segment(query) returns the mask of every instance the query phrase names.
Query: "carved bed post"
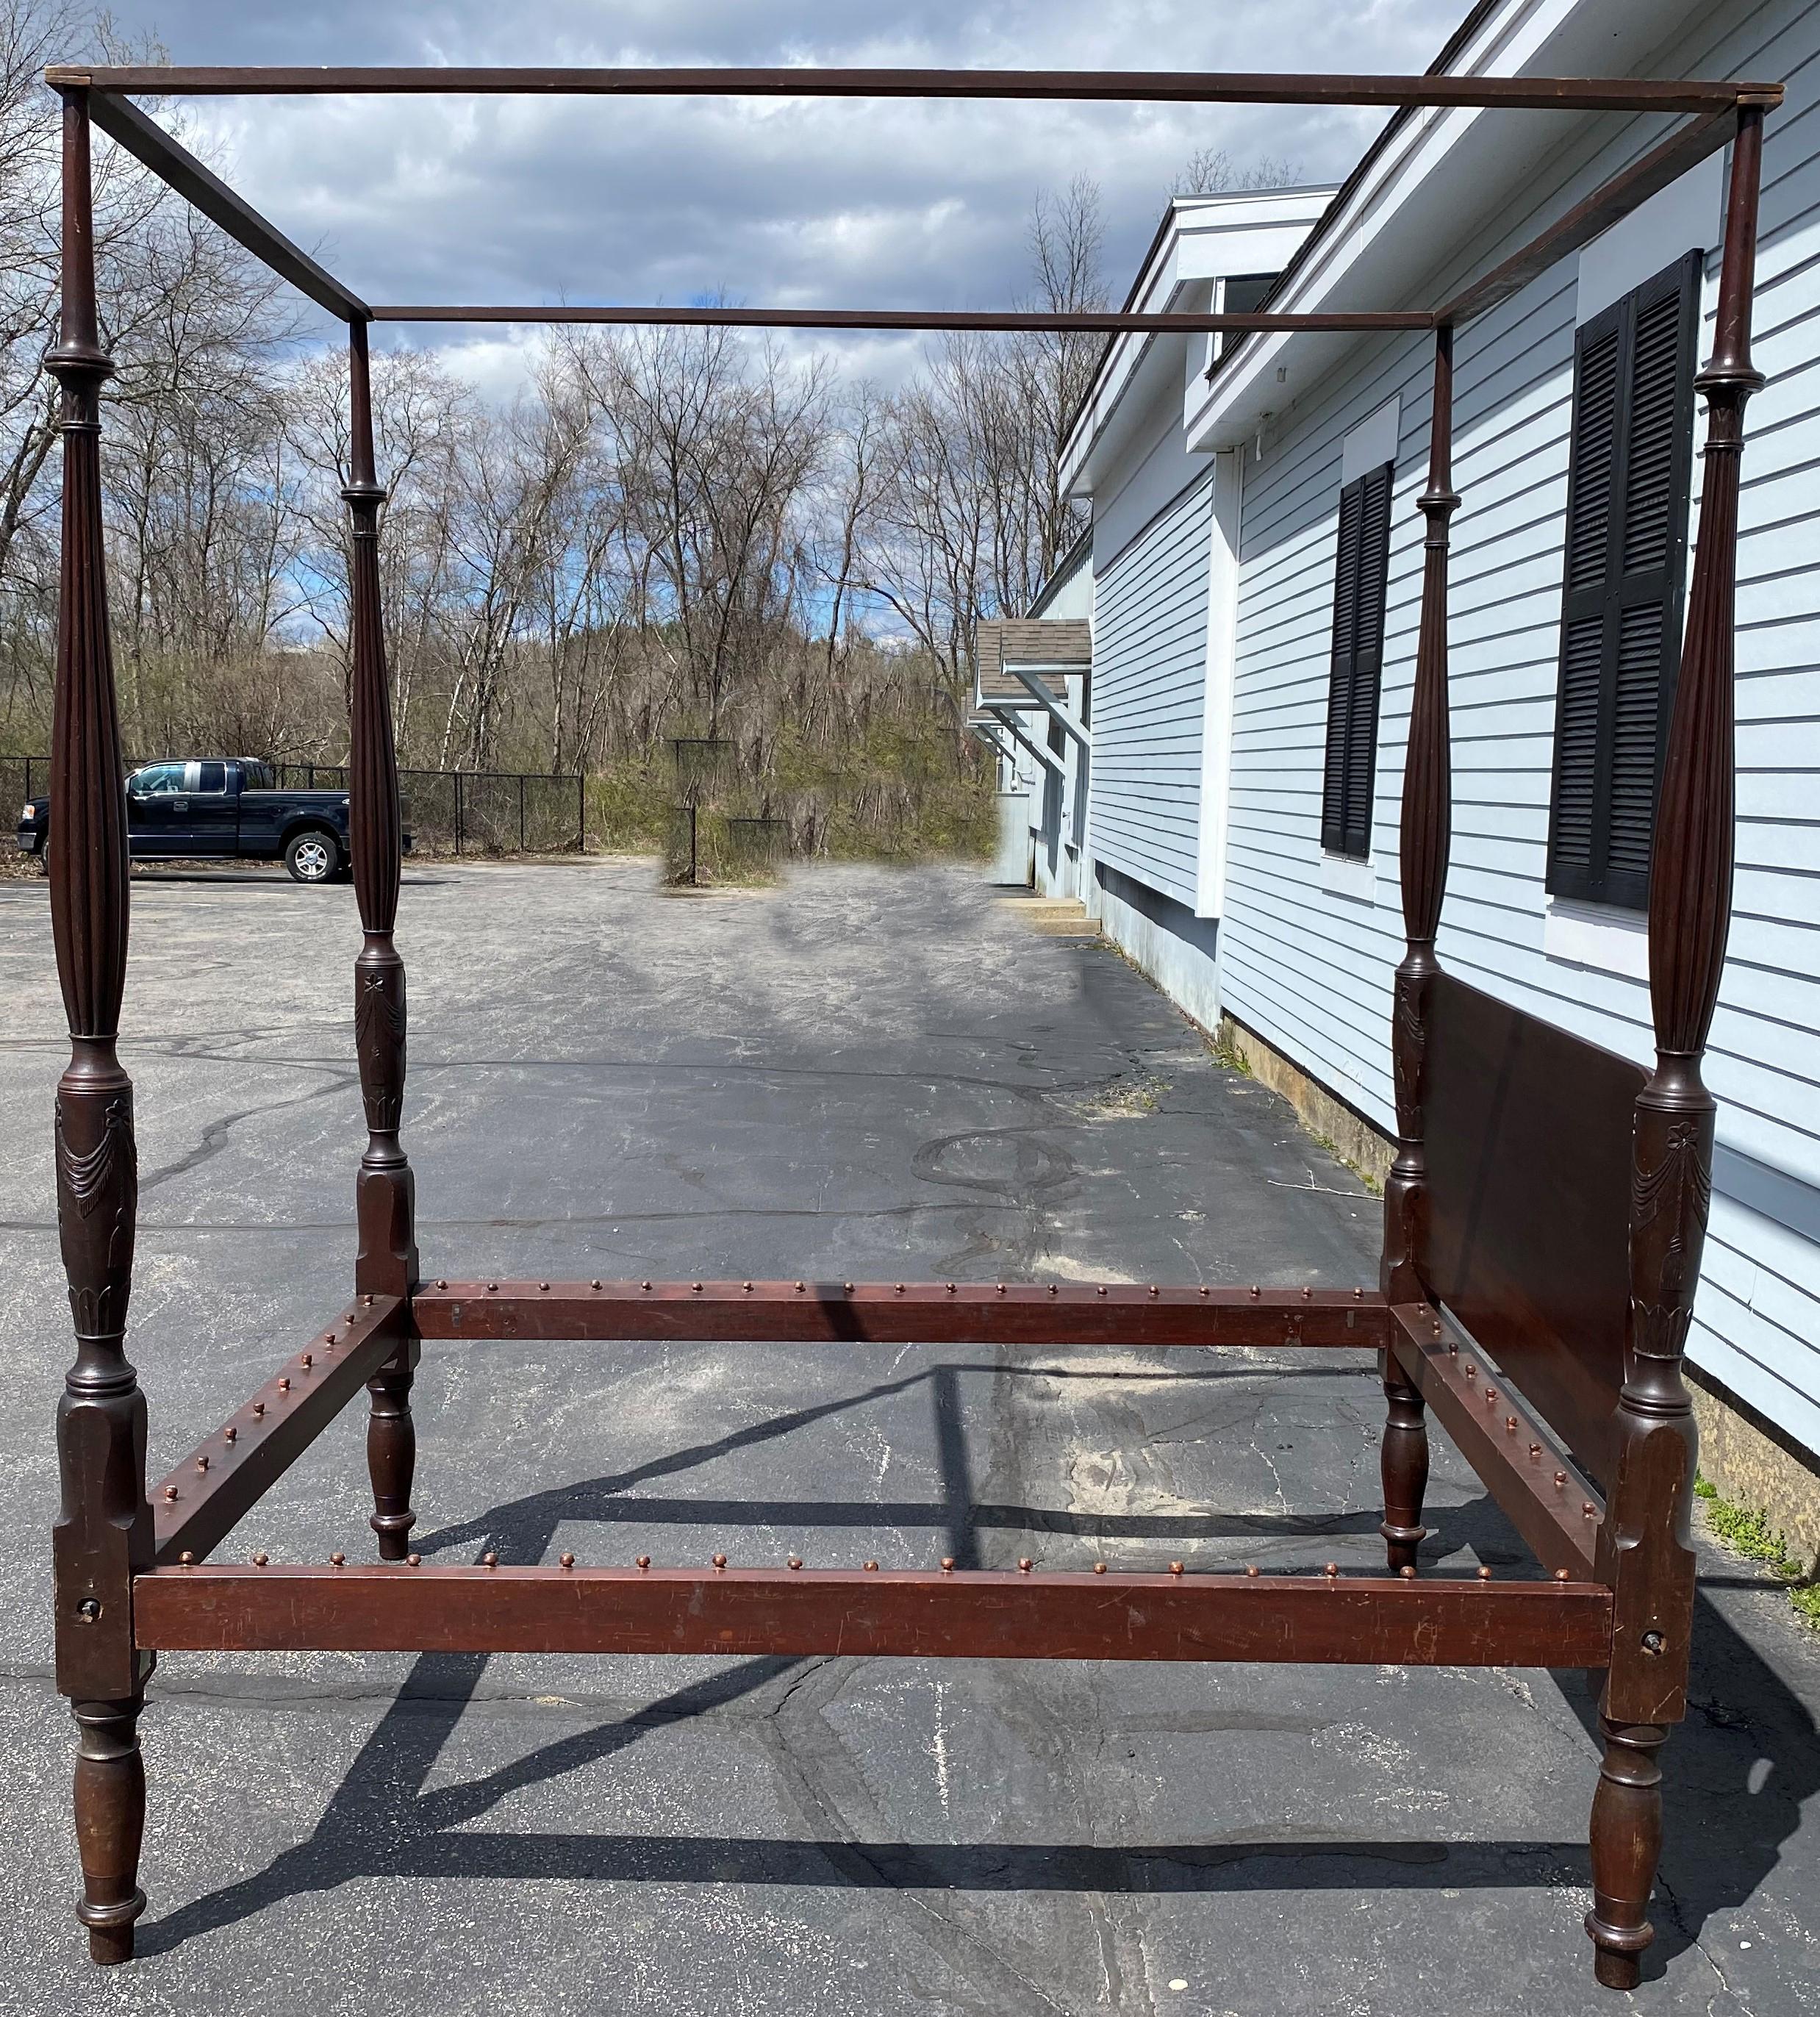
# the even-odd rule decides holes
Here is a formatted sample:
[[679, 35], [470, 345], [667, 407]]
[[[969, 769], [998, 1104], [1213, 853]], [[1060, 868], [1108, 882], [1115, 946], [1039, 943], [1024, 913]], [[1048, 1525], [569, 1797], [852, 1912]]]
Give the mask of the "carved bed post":
[[[349, 327], [351, 424], [349, 481], [342, 491], [350, 515], [350, 862], [365, 939], [355, 974], [355, 1030], [369, 1142], [357, 1177], [358, 1250], [354, 1286], [363, 1294], [410, 1294], [417, 1285], [413, 1176], [399, 1140], [406, 1063], [406, 974], [392, 939], [402, 870], [401, 808], [385, 652], [377, 550], [377, 518], [386, 492], [376, 481], [367, 326], [356, 320]], [[370, 1383], [367, 1456], [375, 1509], [370, 1520], [383, 1560], [404, 1560], [415, 1515], [410, 1505], [416, 1451], [409, 1395], [421, 1348], [413, 1334]]]
[[[1438, 968], [1434, 951], [1443, 898], [1450, 836], [1450, 760], [1447, 685], [1447, 576], [1450, 519], [1461, 500], [1451, 490], [1453, 328], [1444, 324], [1436, 329], [1428, 483], [1418, 503], [1427, 520], [1422, 600], [1401, 808], [1400, 868], [1407, 951], [1396, 975], [1392, 1037], [1399, 1149], [1386, 1184], [1381, 1286], [1393, 1305], [1426, 1299], [1417, 1262], [1427, 1208], [1424, 1119], [1424, 1072], [1429, 990]], [[1424, 1402], [1388, 1348], [1380, 1362], [1388, 1409], [1381, 1467], [1385, 1513], [1381, 1528], [1392, 1569], [1414, 1567], [1426, 1530], [1420, 1523], [1429, 1465]]]
[[128, 945], [128, 868], [122, 757], [107, 622], [99, 471], [99, 387], [114, 368], [101, 347], [96, 312], [87, 92], [63, 94], [62, 301], [59, 340], [45, 360], [62, 386], [63, 500], [52, 784], [56, 828], [50, 863], [52, 933], [72, 1049], [56, 1097], [56, 1154], [60, 1239], [75, 1326], [76, 1355], [57, 1413], [61, 1506], [54, 1533], [57, 1687], [70, 1701], [80, 1734], [73, 1796], [85, 1893], [78, 1909], [96, 1962], [130, 1960], [135, 1921], [145, 1907], [135, 1881], [144, 1818], [145, 1779], [135, 1733], [151, 1658], [135, 1651], [131, 1578], [153, 1564], [153, 1524], [144, 1488], [147, 1413], [124, 1345], [138, 1202], [132, 1082], [117, 1060], [116, 1041]]
[[1699, 1276], [1710, 1196], [1716, 1109], [1699, 1068], [1723, 972], [1732, 880], [1734, 604], [1742, 409], [1763, 380], [1750, 363], [1750, 334], [1763, 114], [1759, 107], [1741, 108], [1733, 152], [1713, 357], [1695, 382], [1707, 401], [1707, 434], [1695, 565], [1656, 822], [1648, 911], [1650, 984], [1658, 1061], [1637, 1103], [1634, 1126], [1626, 1377], [1615, 1420], [1614, 1458], [1598, 1566], [1615, 1590], [1612, 1654], [1599, 1718], [1605, 1750], [1591, 1820], [1594, 1906], [1586, 1921], [1602, 1984], [1628, 1990], [1639, 1981], [1641, 1954], [1654, 1937], [1646, 1911], [1662, 1844], [1661, 1775], [1656, 1755], [1685, 1709], [1695, 1571], [1688, 1524], [1698, 1438], [1681, 1364]]

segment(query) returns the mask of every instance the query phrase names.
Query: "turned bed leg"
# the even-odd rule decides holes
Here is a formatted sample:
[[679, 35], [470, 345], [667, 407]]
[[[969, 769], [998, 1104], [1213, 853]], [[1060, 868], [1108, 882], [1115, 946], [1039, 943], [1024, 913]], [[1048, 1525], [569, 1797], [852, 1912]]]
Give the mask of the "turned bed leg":
[[1602, 1711], [1599, 1728], [1605, 1748], [1591, 1815], [1591, 1842], [1594, 1906], [1585, 1924], [1595, 1944], [1595, 1976], [1602, 1986], [1634, 1990], [1641, 1980], [1641, 1955], [1655, 1938], [1647, 1911], [1663, 1842], [1661, 1773], [1656, 1757], [1669, 1732], [1661, 1725], [1615, 1723]]
[[[1450, 835], [1450, 763], [1447, 684], [1447, 576], [1450, 519], [1461, 500], [1451, 490], [1453, 330], [1446, 324], [1436, 329], [1428, 482], [1418, 503], [1426, 520], [1423, 590], [1401, 808], [1400, 867], [1407, 949], [1395, 978], [1392, 1038], [1399, 1148], [1386, 1183], [1381, 1285], [1392, 1305], [1428, 1301], [1420, 1268], [1428, 1209], [1424, 1105], [1428, 998], [1438, 966], [1435, 949], [1445, 888]], [[1421, 1519], [1429, 1467], [1425, 1404], [1392, 1348], [1380, 1355], [1387, 1416], [1381, 1460], [1385, 1516], [1381, 1527], [1391, 1569], [1414, 1568], [1425, 1532]]]
[[128, 944], [128, 869], [122, 756], [108, 630], [99, 470], [99, 389], [113, 368], [99, 342], [95, 298], [88, 92], [81, 87], [63, 90], [63, 280], [59, 341], [45, 361], [61, 385], [63, 477], [52, 778], [57, 828], [50, 869], [52, 929], [72, 1052], [57, 1088], [54, 1127], [59, 1232], [76, 1344], [56, 1418], [61, 1504], [52, 1538], [56, 1687], [71, 1701], [79, 1732], [73, 1799], [84, 1890], [77, 1909], [97, 1963], [128, 1961], [144, 1900], [136, 1885], [145, 1809], [145, 1780], [135, 1730], [152, 1658], [135, 1646], [132, 1578], [153, 1566], [153, 1529], [145, 1488], [146, 1408], [125, 1346], [138, 1204], [132, 1087], [116, 1050]]
[[[351, 446], [349, 481], [342, 492], [350, 518], [350, 862], [365, 938], [355, 972], [355, 1028], [368, 1139], [357, 1180], [357, 1293], [409, 1294], [417, 1285], [413, 1176], [399, 1138], [406, 1068], [406, 1002], [405, 969], [392, 940], [402, 871], [401, 806], [384, 646], [377, 551], [378, 514], [386, 493], [376, 480], [367, 327], [357, 322], [349, 327]], [[413, 1335], [371, 1381], [367, 1452], [375, 1508], [370, 1520], [382, 1560], [404, 1560], [415, 1515], [410, 1505], [417, 1446], [410, 1398], [421, 1348]]]
[[113, 1965], [133, 1958], [134, 1925], [146, 1903], [136, 1882], [146, 1810], [146, 1780], [136, 1732], [143, 1697], [121, 1701], [74, 1702], [71, 1706], [79, 1730], [74, 1788], [74, 1819], [84, 1889], [77, 1916], [88, 1929], [91, 1957], [96, 1964]]
[[1420, 1546], [1427, 1533], [1421, 1521], [1429, 1466], [1425, 1404], [1418, 1391], [1409, 1383], [1393, 1351], [1387, 1348], [1382, 1355], [1387, 1418], [1380, 1457], [1385, 1513], [1380, 1531], [1385, 1542], [1388, 1562], [1392, 1571], [1416, 1566]]
[[1699, 528], [1681, 666], [1665, 758], [1651, 869], [1648, 944], [1656, 1064], [1636, 1102], [1633, 1135], [1625, 1377], [1613, 1419], [1606, 1516], [1599, 1531], [1598, 1571], [1614, 1591], [1611, 1661], [1599, 1717], [1605, 1751], [1590, 1825], [1595, 1904], [1585, 1921], [1602, 1984], [1632, 1989], [1653, 1936], [1646, 1912], [1663, 1845], [1660, 1747], [1685, 1711], [1696, 1568], [1689, 1529], [1698, 1437], [1681, 1366], [1699, 1276], [1710, 1203], [1716, 1107], [1700, 1069], [1723, 974], [1732, 896], [1733, 851], [1735, 590], [1742, 410], [1762, 381], [1750, 361], [1750, 326], [1763, 114], [1742, 108], [1733, 153], [1713, 355], [1695, 383], [1707, 400], [1707, 431]]

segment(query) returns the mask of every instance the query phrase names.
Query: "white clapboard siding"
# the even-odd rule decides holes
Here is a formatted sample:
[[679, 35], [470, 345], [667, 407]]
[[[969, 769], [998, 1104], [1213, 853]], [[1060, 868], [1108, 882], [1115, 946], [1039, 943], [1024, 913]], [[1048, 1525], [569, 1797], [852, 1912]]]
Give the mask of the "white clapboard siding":
[[[1721, 1162], [1692, 1356], [1811, 1449], [1820, 1449], [1820, 572], [1812, 562], [1820, 528], [1820, 10], [1808, 0], [1769, 0], [1710, 10], [1706, 28], [1663, 56], [1659, 74], [1769, 75], [1787, 81], [1788, 103], [1768, 121], [1757, 303], [1757, 361], [1770, 380], [1749, 411], [1739, 568], [1738, 862], [1735, 922], [1707, 1076], [1721, 1102]], [[1227, 894], [1222, 948], [1222, 1005], [1388, 1131], [1395, 1125], [1388, 1037], [1392, 973], [1403, 949], [1396, 828], [1418, 613], [1431, 352], [1425, 338], [1369, 344], [1277, 420], [1245, 472]], [[1544, 877], [1553, 748], [1577, 276], [1565, 260], [1458, 337], [1454, 484], [1465, 501], [1453, 521], [1450, 599], [1455, 815], [1441, 955], [1461, 976], [1586, 1037], [1646, 1062], [1652, 1054], [1647, 986], [1547, 955]], [[1342, 440], [1392, 393], [1402, 398], [1373, 827], [1374, 897], [1323, 888], [1319, 833]], [[1489, 236], [1430, 293], [1487, 266], [1648, 144], [1641, 128], [1594, 156], [1583, 148], [1497, 241]], [[1710, 260], [1700, 355], [1708, 352], [1717, 258]]]
[[1195, 904], [1207, 639], [1208, 559], [1212, 529], [1212, 467], [1143, 527], [1096, 583], [1092, 717], [1094, 743], [1092, 821], [1094, 855], [1113, 868], [1191, 907]]

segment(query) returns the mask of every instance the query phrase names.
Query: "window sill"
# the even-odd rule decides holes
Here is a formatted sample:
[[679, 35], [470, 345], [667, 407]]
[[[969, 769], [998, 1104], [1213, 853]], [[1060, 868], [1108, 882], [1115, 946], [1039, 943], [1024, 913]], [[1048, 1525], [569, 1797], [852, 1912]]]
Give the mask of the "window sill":
[[1363, 860], [1323, 852], [1320, 864], [1320, 886], [1323, 891], [1370, 904], [1375, 904], [1377, 879], [1374, 862], [1368, 857]]
[[1633, 980], [1648, 981], [1648, 926], [1643, 914], [1616, 907], [1557, 898], [1549, 900], [1544, 915], [1542, 950], [1546, 958]]

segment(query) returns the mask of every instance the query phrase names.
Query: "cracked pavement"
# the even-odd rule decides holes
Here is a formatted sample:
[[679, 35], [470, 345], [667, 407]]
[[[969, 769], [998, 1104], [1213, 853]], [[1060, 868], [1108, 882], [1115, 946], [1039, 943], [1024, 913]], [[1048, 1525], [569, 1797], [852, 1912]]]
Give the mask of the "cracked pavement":
[[[51, 1419], [70, 1345], [52, 1209], [50, 1093], [67, 1052], [42, 884], [0, 882], [0, 980], [13, 1011], [0, 1041], [0, 1324], [9, 1368], [0, 1431], [10, 1601], [0, 1617], [9, 1935], [0, 2011], [546, 2013], [1296, 2013], [1595, 2012], [1627, 2007], [1591, 1983], [1584, 1828], [1598, 1761], [1581, 1676], [1488, 1670], [379, 1656], [166, 1657], [143, 1722], [150, 1791], [139, 1962], [91, 1972], [74, 1918], [69, 1718], [49, 1684], [48, 1535], [56, 1498]], [[399, 911], [412, 1010], [407, 1121], [426, 1272], [1313, 1283], [1375, 1279], [1378, 1207], [1271, 1094], [1219, 1066], [1195, 1030], [1108, 948], [1035, 935], [969, 871], [821, 868], [773, 891], [667, 898], [645, 862], [413, 867]], [[417, 1381], [418, 1546], [428, 1559], [782, 1559], [977, 1564], [1376, 1566], [1380, 1391], [1367, 1354], [1115, 1352], [431, 1344]], [[153, 1473], [219, 1420], [335, 1307], [348, 1282], [359, 1111], [348, 1019], [358, 927], [351, 895], [258, 873], [139, 873], [121, 1048], [137, 1085], [143, 1191], [132, 1350], [150, 1399]], [[1669, 1835], [1640, 2008], [1663, 2012], [1820, 2012], [1820, 1653], [1764, 1577], [1706, 1550], [1690, 1719], [1665, 1751]], [[291, 1561], [369, 1553], [361, 1410], [349, 1410], [223, 1546]], [[1525, 1566], [1522, 1543], [1437, 1435], [1427, 1551], [1438, 1564]]]

